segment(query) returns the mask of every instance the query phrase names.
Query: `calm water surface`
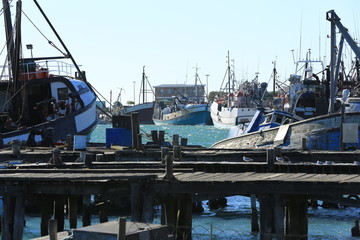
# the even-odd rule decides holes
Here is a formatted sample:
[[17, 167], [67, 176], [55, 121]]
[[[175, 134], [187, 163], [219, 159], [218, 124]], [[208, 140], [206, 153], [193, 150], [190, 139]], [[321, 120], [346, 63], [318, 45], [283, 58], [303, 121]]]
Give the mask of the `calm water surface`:
[[[193, 239], [210, 239], [210, 224], [213, 228], [213, 239], [242, 239], [246, 240], [259, 239], [259, 235], [252, 235], [250, 232], [251, 228], [250, 221], [251, 211], [250, 202], [247, 197], [237, 196], [227, 198], [228, 206], [222, 210], [212, 211], [207, 208], [206, 201], [203, 201], [203, 206], [205, 210], [203, 214], [193, 216]], [[359, 238], [352, 238], [350, 230], [355, 220], [360, 218], [360, 209], [356, 208], [351, 208], [332, 210], [324, 209], [320, 208], [316, 209], [309, 208], [309, 239], [345, 239], [347, 240]], [[178, 134], [182, 137], [188, 138], [188, 144], [195, 145], [200, 145], [209, 147], [214, 143], [227, 137], [228, 130], [221, 129], [217, 129], [212, 126], [169, 126], [141, 125], [141, 132], [143, 135], [143, 143], [149, 140], [150, 130], [164, 130], [166, 140], [171, 141], [173, 134]], [[39, 216], [27, 216], [24, 239], [29, 239], [40, 236], [40, 220]], [[111, 127], [110, 125], [99, 125], [90, 136], [90, 142], [105, 142], [105, 129]], [[99, 222], [98, 218], [94, 216], [91, 224], [95, 224]], [[65, 228], [69, 230], [68, 221], [65, 221]], [[115, 220], [118, 216], [109, 217], [110, 220]], [[81, 220], [79, 216], [79, 221], [78, 226], [81, 226]], [[159, 222], [158, 217], [155, 222]]]

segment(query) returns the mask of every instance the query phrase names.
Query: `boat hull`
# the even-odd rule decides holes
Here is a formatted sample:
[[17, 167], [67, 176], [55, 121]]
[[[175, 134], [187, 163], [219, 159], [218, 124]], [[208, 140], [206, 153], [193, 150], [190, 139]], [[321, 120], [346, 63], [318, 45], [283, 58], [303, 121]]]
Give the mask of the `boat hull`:
[[218, 128], [223, 128], [228, 129], [234, 126], [245, 123], [250, 122], [256, 111], [256, 109], [254, 108], [244, 108], [228, 107], [224, 107], [219, 104], [215, 101], [211, 104], [211, 116], [214, 126]]
[[124, 106], [124, 114], [130, 114], [136, 112], [138, 113], [138, 119], [140, 124], [154, 124], [152, 117], [153, 117], [154, 109], [154, 102], [148, 102], [146, 103], [138, 104], [134, 106]]
[[180, 110], [178, 111], [167, 114], [163, 114], [162, 119], [159, 119], [153, 118], [154, 123], [157, 125], [210, 125], [211, 123], [211, 119], [209, 110], [208, 105], [204, 105], [196, 106], [196, 105], [189, 108]]
[[[212, 148], [242, 149], [251, 148], [268, 148], [279, 147], [287, 149], [300, 149], [305, 148], [309, 150], [340, 150], [340, 136], [341, 114], [332, 114], [330, 115], [321, 116], [269, 129], [250, 133], [226, 139], [218, 142], [213, 145]], [[356, 112], [352, 113], [347, 113], [345, 119], [345, 123], [354, 123], [355, 128], [351, 130], [359, 137], [360, 116], [360, 112]], [[360, 140], [357, 136], [357, 142], [348, 144], [354, 147], [360, 148]], [[303, 139], [306, 139], [305, 143]]]
[[[1, 134], [0, 136], [3, 140], [3, 144], [10, 144], [12, 140], [28, 141], [30, 133], [38, 133], [46, 131], [46, 129], [53, 128], [54, 130], [52, 138], [53, 142], [62, 142], [66, 141], [68, 135], [86, 135], [90, 133], [97, 126], [96, 109], [95, 100], [84, 108], [78, 111], [72, 113], [66, 116], [55, 119], [36, 125], [23, 129], [21, 129]], [[44, 140], [41, 134], [34, 134], [34, 142], [40, 142]]]

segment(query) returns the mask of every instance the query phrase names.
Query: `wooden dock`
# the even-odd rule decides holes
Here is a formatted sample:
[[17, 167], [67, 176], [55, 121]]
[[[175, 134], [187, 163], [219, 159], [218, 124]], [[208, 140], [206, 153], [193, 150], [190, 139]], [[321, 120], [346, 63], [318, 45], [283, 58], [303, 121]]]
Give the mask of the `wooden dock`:
[[90, 204], [90, 196], [112, 194], [120, 196], [128, 196], [131, 200], [131, 213], [132, 221], [137, 222], [151, 223], [153, 219], [153, 206], [158, 205], [163, 206], [163, 219], [162, 224], [166, 224], [171, 232], [176, 232], [177, 239], [191, 239], [192, 213], [192, 203], [195, 201], [235, 195], [256, 196], [260, 204], [260, 233], [263, 239], [270, 239], [272, 234], [283, 240], [285, 236], [293, 236], [297, 239], [307, 239], [307, 205], [310, 198], [356, 206], [360, 206], [357, 200], [343, 198], [344, 195], [360, 195], [360, 164], [358, 164], [358, 152], [347, 152], [332, 154], [325, 152], [282, 152], [276, 149], [270, 149], [266, 151], [233, 151], [229, 152], [205, 149], [191, 149], [183, 148], [180, 153], [173, 149], [167, 149], [165, 156], [160, 148], [147, 151], [116, 151], [107, 149], [93, 148], [86, 152], [85, 157], [79, 162], [80, 152], [61, 152], [62, 164], [51, 164], [50, 158], [54, 156], [51, 149], [24, 151], [20, 154], [15, 155], [8, 150], [0, 151], [0, 156], [5, 167], [0, 170], [0, 193], [3, 197], [4, 209], [2, 227], [2, 239], [21, 239], [25, 209], [25, 199], [37, 199], [42, 214], [41, 235], [47, 235], [49, 218], [54, 214], [59, 223], [57, 231], [63, 231], [64, 213], [64, 204], [68, 209], [70, 228], [77, 228], [78, 202], [82, 201], [83, 226], [91, 225], [88, 208]]

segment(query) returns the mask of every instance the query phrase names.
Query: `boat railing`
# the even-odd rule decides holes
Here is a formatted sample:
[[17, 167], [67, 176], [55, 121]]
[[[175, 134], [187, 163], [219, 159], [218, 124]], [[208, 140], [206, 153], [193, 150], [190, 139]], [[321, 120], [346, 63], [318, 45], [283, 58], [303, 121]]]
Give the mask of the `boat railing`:
[[[63, 61], [57, 61], [53, 60], [51, 61], [41, 61], [22, 63], [20, 66], [20, 72], [19, 77], [21, 80], [25, 80], [45, 78], [52, 76], [61, 76], [74, 77], [74, 73], [76, 69], [74, 65]], [[0, 77], [0, 81], [8, 81], [10, 77], [9, 70], [9, 66], [5, 65], [0, 66], [2, 70]]]

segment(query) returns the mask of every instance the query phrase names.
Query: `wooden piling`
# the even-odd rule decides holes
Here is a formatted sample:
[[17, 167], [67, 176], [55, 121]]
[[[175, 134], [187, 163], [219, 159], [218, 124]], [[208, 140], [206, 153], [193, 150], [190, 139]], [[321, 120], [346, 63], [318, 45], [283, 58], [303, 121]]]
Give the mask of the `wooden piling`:
[[153, 221], [154, 216], [153, 213], [153, 197], [150, 191], [145, 190], [143, 196], [143, 201], [142, 222], [145, 223], [152, 223]]
[[14, 217], [14, 227], [13, 240], [19, 240], [23, 239], [24, 222], [25, 212], [25, 200], [23, 195], [18, 195], [20, 196], [16, 196], [15, 202]]
[[49, 235], [48, 234], [48, 224], [53, 214], [54, 200], [52, 196], [50, 195], [45, 195], [41, 196], [41, 236]]
[[119, 227], [118, 233], [117, 237], [117, 240], [126, 240], [126, 218], [122, 217], [120, 217], [119, 219], [118, 217]]
[[159, 140], [158, 142], [158, 131], [156, 130], [152, 130], [151, 133], [151, 137], [152, 141], [154, 144], [158, 144]]
[[258, 212], [256, 206], [256, 196], [255, 194], [251, 194], [250, 198], [251, 200], [251, 207], [252, 211], [251, 220], [251, 232], [255, 233], [258, 232], [259, 232], [258, 214]]
[[142, 199], [141, 194], [142, 188], [140, 184], [134, 183], [132, 184], [131, 185], [131, 221], [136, 222], [140, 222], [142, 217]]
[[141, 134], [137, 134], [136, 146], [136, 150], [141, 150], [143, 148], [142, 143], [142, 135]]
[[86, 153], [85, 158], [84, 165], [85, 167], [90, 168], [92, 167], [92, 162], [93, 154], [91, 153]]
[[83, 227], [90, 226], [91, 224], [91, 213], [90, 209], [91, 197], [90, 195], [83, 195], [83, 200], [82, 215], [82, 219]]
[[76, 229], [77, 227], [77, 196], [76, 196], [73, 195], [68, 197], [68, 205], [69, 223], [70, 229]]
[[181, 140], [180, 145], [183, 146], [187, 146], [188, 140], [187, 138], [181, 138]]
[[173, 149], [173, 158], [175, 161], [179, 161], [181, 158], [181, 146], [175, 146], [174, 144]]
[[274, 171], [275, 155], [275, 150], [273, 149], [267, 149], [266, 153], [267, 153], [266, 157], [267, 163], [267, 172], [272, 172]]
[[48, 225], [49, 240], [57, 240], [58, 224], [56, 219], [50, 219]]
[[161, 147], [161, 160], [164, 161], [165, 161], [165, 157], [169, 154], [169, 148], [167, 147]]
[[99, 211], [99, 222], [101, 223], [108, 222], [108, 218], [107, 211], [104, 209], [103, 209]]
[[188, 194], [181, 194], [176, 197], [176, 199], [178, 199], [177, 222], [176, 221], [177, 230], [176, 239], [180, 240], [191, 240], [192, 238], [191, 232], [192, 230], [192, 196]]
[[136, 148], [137, 138], [137, 136], [140, 132], [139, 122], [138, 119], [138, 114], [136, 111], [135, 113], [131, 113], [131, 123], [132, 139], [132, 145], [133, 149]]
[[273, 224], [273, 213], [271, 203], [271, 199], [269, 195], [259, 195], [260, 211], [260, 240], [270, 240], [272, 239], [273, 227], [272, 222]]
[[165, 214], [163, 224], [164, 224], [168, 225], [170, 233], [175, 231], [176, 221], [177, 208], [176, 201], [175, 197], [169, 195], [165, 197], [164, 196], [163, 202], [164, 202], [162, 211], [163, 210]]
[[164, 145], [165, 139], [165, 131], [161, 130], [159, 130], [158, 134], [158, 138], [159, 144], [160, 146]]
[[286, 240], [307, 240], [308, 228], [308, 219], [307, 204], [307, 200], [306, 196], [298, 195], [292, 195], [288, 197], [286, 204]]
[[10, 196], [3, 196], [3, 205], [2, 222], [1, 220], [2, 228], [2, 239], [12, 239], [13, 235], [14, 225], [13, 227], [14, 217], [14, 207], [15, 201], [14, 203], [14, 198]]
[[57, 196], [55, 200], [55, 211], [54, 215], [58, 225], [57, 226], [58, 231], [64, 231], [64, 219], [65, 221], [64, 214], [64, 205], [65, 199], [64, 201], [64, 196]]
[[173, 134], [173, 146], [175, 146], [179, 145], [179, 135], [177, 134]]
[[274, 194], [272, 195], [273, 199], [273, 203], [274, 207], [273, 206], [274, 212], [274, 218], [275, 232], [277, 239], [278, 240], [285, 240], [285, 228], [284, 224], [285, 214], [285, 208], [283, 198], [278, 194]]
[[165, 165], [166, 163], [165, 170], [165, 175], [163, 179], [166, 180], [175, 180], [175, 178], [173, 174], [173, 156], [169, 155], [168, 154], [165, 158]]

